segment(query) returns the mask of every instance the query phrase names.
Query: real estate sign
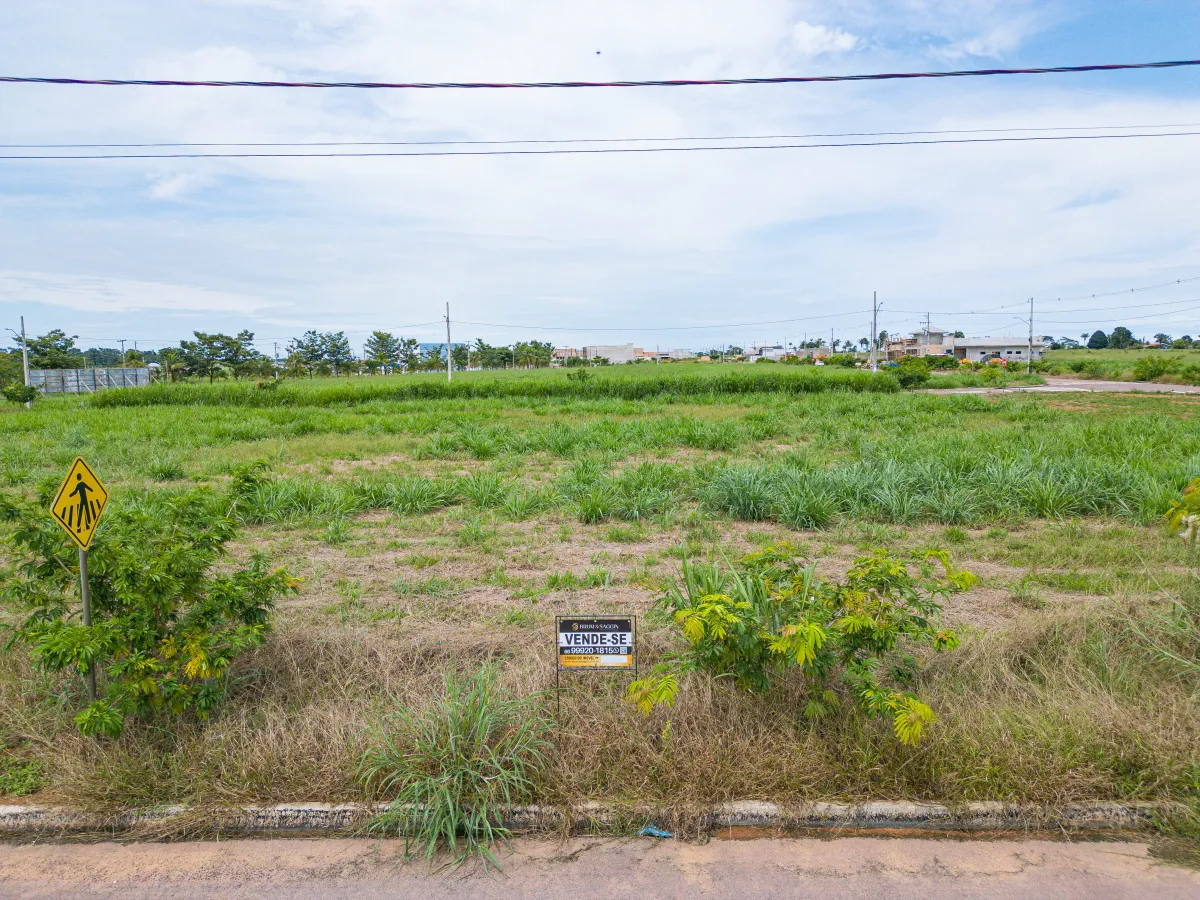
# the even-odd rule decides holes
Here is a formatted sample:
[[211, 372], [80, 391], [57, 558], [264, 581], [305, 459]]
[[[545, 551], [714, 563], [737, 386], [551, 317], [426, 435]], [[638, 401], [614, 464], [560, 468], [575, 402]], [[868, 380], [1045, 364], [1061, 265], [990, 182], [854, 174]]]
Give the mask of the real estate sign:
[[635, 668], [635, 616], [567, 616], [556, 617], [557, 631], [558, 669], [615, 668]]

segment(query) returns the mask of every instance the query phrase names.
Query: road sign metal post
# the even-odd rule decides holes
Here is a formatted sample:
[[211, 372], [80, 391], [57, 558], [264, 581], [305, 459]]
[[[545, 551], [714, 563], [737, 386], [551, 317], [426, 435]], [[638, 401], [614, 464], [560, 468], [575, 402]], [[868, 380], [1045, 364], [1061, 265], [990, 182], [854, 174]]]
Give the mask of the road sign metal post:
[[[51, 504], [52, 517], [78, 546], [83, 623], [85, 627], [91, 627], [91, 600], [87, 566], [87, 553], [108, 500], [108, 491], [82, 457], [76, 457]], [[96, 685], [94, 663], [89, 663], [86, 675], [89, 701], [96, 700]]]
[[[81, 547], [79, 553], [83, 622], [86, 627], [91, 627], [91, 602], [87, 568], [87, 551]], [[89, 662], [86, 676], [89, 701], [94, 701], [96, 697], [96, 685], [94, 663]]]

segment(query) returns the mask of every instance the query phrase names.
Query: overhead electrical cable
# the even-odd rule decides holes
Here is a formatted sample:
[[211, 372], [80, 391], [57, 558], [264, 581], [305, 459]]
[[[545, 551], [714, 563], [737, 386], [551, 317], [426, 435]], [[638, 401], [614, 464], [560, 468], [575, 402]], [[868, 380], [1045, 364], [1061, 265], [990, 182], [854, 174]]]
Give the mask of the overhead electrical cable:
[[276, 80], [97, 79], [57, 77], [0, 76], [0, 83], [52, 85], [164, 87], [273, 88], [397, 90], [466, 89], [541, 89], [586, 88], [676, 87], [823, 83], [1059, 74], [1179, 68], [1200, 66], [1200, 60], [1177, 60], [1139, 63], [1117, 63], [1068, 66], [908, 72], [847, 75], [760, 77], [716, 79], [678, 79], [599, 81], [475, 82], [296, 81]]
[[33, 160], [199, 159], [204, 158], [227, 159], [263, 159], [434, 157], [565, 155], [630, 154], [840, 148], [1043, 142], [1118, 140], [1200, 136], [1200, 131], [1087, 135], [1032, 135], [1028, 136], [886, 141], [831, 142], [795, 144], [744, 144], [717, 146], [682, 146], [574, 148], [482, 150], [450, 150], [280, 153], [276, 152], [194, 153], [36, 154], [0, 154], [0, 160], [28, 161]]
[[26, 143], [0, 144], [0, 149], [118, 149], [256, 147], [270, 148], [408, 146], [476, 146], [659, 143], [697, 141], [766, 141], [860, 137], [901, 137], [933, 135], [1106, 131], [1200, 128], [1200, 122], [1184, 124], [1059, 126], [891, 131], [785, 134], [654, 137], [484, 140], [480, 139], [383, 141], [351, 140], [344, 141], [182, 142], [69, 143]]

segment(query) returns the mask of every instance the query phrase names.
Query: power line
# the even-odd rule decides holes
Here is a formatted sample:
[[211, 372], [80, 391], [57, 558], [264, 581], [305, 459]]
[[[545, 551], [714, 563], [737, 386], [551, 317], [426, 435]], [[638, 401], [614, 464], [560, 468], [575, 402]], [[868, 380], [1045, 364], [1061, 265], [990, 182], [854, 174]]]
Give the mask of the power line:
[[[1200, 309], [1200, 306], [1192, 306], [1183, 309], [1179, 309], [1163, 311], [1142, 316], [1125, 316], [1121, 317], [1122, 321], [1138, 321], [1189, 312]], [[1039, 321], [1044, 324], [1075, 324], [1079, 320], [1064, 320], [1040, 319]], [[1190, 302], [1195, 303], [1200, 302], [1200, 298], [1193, 298]]]
[[[1068, 314], [1102, 312], [1127, 309], [1125, 305], [1094, 308], [1066, 309], [1051, 310], [1055, 314]], [[942, 316], [1005, 316], [1005, 312], [988, 311], [982, 312], [954, 312], [942, 311], [930, 314]], [[1139, 304], [1139, 309], [1178, 305], [1195, 302], [1192, 298], [1185, 300], [1166, 301], [1152, 304]], [[921, 314], [919, 310], [894, 310], [895, 313]], [[1023, 304], [1009, 304], [1006, 308], [1012, 308]]]
[[304, 81], [198, 80], [153, 79], [94, 79], [55, 77], [0, 76], [0, 83], [93, 86], [300, 88], [331, 89], [529, 89], [720, 86], [817, 83], [1055, 74], [1178, 68], [1200, 66], [1200, 59], [1139, 63], [1125, 63], [1051, 67], [881, 73], [849, 75], [761, 77], [723, 79], [680, 79], [658, 80], [514, 82], [394, 82]]
[[1030, 133], [1060, 131], [1068, 132], [1200, 128], [1200, 122], [1183, 124], [1062, 126], [922, 130], [788, 134], [654, 137], [480, 140], [472, 139], [449, 140], [371, 141], [360, 140], [344, 141], [212, 142], [189, 142], [0, 144], [0, 149], [101, 149], [243, 147], [343, 147], [374, 146], [481, 146], [582, 144], [752, 140], [756, 141], [859, 137], [900, 137], [930, 135]]
[[267, 159], [429, 157], [627, 154], [835, 148], [843, 148], [938, 145], [1111, 140], [1124, 140], [1144, 138], [1191, 137], [1200, 135], [1200, 131], [1090, 135], [1037, 135], [1013, 137], [811, 143], [799, 144], [745, 144], [721, 146], [683, 146], [575, 148], [492, 150], [460, 150], [286, 153], [265, 152], [211, 153], [206, 152], [139, 154], [132, 153], [96, 154], [53, 154], [0, 155], [0, 160], [28, 161], [35, 160], [196, 159], [206, 158], [227, 159], [263, 158]]
[[591, 327], [544, 326], [536, 325], [513, 325], [462, 320], [457, 320], [462, 324], [468, 324], [483, 327], [544, 331], [621, 333], [728, 329], [847, 317], [861, 315], [861, 309], [848, 312], [750, 322], [730, 323], [721, 323], [710, 325], [673, 326], [651, 327], [617, 327], [613, 328]]
[[[1100, 298], [1154, 290], [1200, 281], [1200, 276], [1193, 276], [1188, 278], [1120, 290], [1042, 300], [1041, 303], [1050, 303], [1067, 302], [1082, 299]], [[972, 315], [986, 315], [1020, 306], [1023, 307], [1027, 301], [999, 305], [985, 310], [960, 312], [948, 311], [942, 311], [934, 314], [952, 316]], [[909, 310], [897, 309], [892, 312], [924, 315], [927, 310]], [[1110, 307], [1102, 309], [1118, 309], [1124, 307]], [[1059, 310], [1059, 312], [1073, 312], [1073, 310]], [[1188, 301], [1172, 301], [1176, 302], [1190, 302]]]

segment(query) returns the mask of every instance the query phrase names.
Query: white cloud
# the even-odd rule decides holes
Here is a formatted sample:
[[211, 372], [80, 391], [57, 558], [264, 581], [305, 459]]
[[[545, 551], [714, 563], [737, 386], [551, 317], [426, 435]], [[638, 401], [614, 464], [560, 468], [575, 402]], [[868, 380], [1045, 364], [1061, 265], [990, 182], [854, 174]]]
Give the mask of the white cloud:
[[152, 310], [181, 312], [233, 313], [251, 315], [278, 305], [253, 296], [229, 293], [188, 285], [159, 283], [118, 278], [21, 271], [0, 271], [0, 302], [43, 304], [91, 313], [132, 313]]
[[149, 192], [154, 199], [165, 200], [173, 200], [180, 199], [185, 195], [201, 189], [213, 183], [214, 179], [209, 175], [203, 173], [187, 172], [153, 177]]
[[806, 56], [814, 56], [827, 53], [844, 53], [855, 49], [859, 42], [857, 37], [839, 29], [832, 29], [822, 25], [814, 25], [804, 21], [798, 21], [792, 31], [792, 41], [796, 50]]
[[[56, 163], [0, 167], [0, 300], [48, 305], [34, 330], [91, 317], [93, 333], [183, 337], [191, 330], [250, 328], [267, 340], [312, 327], [357, 331], [435, 321], [448, 299], [458, 319], [588, 327], [638, 327], [781, 318], [863, 308], [875, 288], [894, 310], [933, 306], [934, 313], [1056, 292], [1073, 293], [1178, 278], [1200, 253], [1193, 139], [1151, 141], [580, 156]], [[843, 0], [836, 2], [677, 0], [558, 4], [467, 0], [228, 0], [160, 6], [141, 0], [112, 0], [101, 16], [90, 3], [65, 1], [61, 15], [21, 13], [39, 24], [40, 42], [19, 29], [0, 31], [0, 50], [17, 70], [193, 77], [400, 79], [583, 79], [740, 76], [808, 71], [807, 56], [854, 51], [856, 71], [929, 64], [931, 55], [1009, 54], [1048, 27], [1050, 6], [1019, 0]], [[3, 88], [10, 141], [188, 141], [489, 140], [778, 134], [1195, 121], [1200, 103], [1194, 93], [1123, 93], [1113, 82], [1046, 78], [899, 84], [550, 91], [379, 92], [225, 89]], [[488, 340], [540, 335], [477, 329]], [[704, 332], [688, 340], [767, 338]], [[1113, 197], [1087, 206], [1078, 197]]]

